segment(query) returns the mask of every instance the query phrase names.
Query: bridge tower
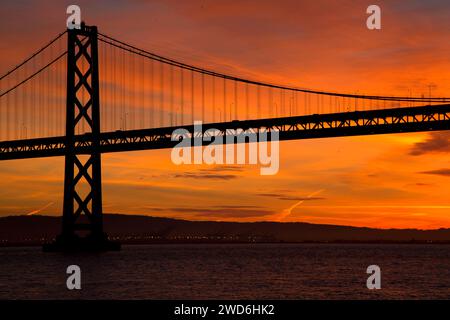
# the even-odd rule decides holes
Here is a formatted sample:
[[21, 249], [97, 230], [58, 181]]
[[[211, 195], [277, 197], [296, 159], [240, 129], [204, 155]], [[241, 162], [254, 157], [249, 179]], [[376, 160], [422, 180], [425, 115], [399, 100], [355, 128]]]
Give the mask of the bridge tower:
[[[100, 116], [97, 26], [87, 26], [83, 23], [80, 29], [68, 29], [67, 34], [68, 41], [67, 54], [66, 132], [65, 169], [62, 232], [53, 243], [44, 246], [44, 251], [94, 251], [117, 250], [121, 249], [119, 243], [109, 241], [103, 229], [101, 167], [100, 140]], [[76, 134], [81, 134], [89, 147], [90, 152], [86, 154], [78, 154], [75, 145]]]

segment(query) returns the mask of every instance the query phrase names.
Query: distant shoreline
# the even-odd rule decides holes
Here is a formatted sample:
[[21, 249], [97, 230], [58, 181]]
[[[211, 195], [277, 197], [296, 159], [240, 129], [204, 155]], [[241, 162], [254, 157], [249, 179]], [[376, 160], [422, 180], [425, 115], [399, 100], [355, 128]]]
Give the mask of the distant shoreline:
[[[312, 244], [323, 245], [339, 244], [346, 245], [450, 245], [450, 241], [333, 241], [327, 242], [313, 241], [291, 242], [278, 241], [266, 242], [255, 242], [233, 241], [172, 241], [168, 240], [164, 241], [122, 241], [114, 239], [124, 245], [138, 246], [141, 245], [177, 245], [181, 244], [192, 245], [201, 245], [205, 244], [218, 245], [228, 245], [232, 244], [241, 245], [259, 245], [266, 244], [289, 245], [308, 245]], [[29, 247], [41, 247], [45, 242], [40, 243], [36, 242], [23, 242], [21, 243], [16, 243], [0, 244], [0, 248]]]
[[[421, 230], [415, 229], [381, 229], [296, 222], [236, 222], [192, 221], [168, 218], [136, 215], [110, 214], [104, 214], [104, 228], [110, 239], [126, 245], [139, 244], [271, 244], [450, 244], [450, 229]], [[61, 231], [61, 217], [47, 216], [31, 215], [33, 216], [9, 216], [0, 218], [0, 247], [12, 247], [41, 246], [52, 241]]]

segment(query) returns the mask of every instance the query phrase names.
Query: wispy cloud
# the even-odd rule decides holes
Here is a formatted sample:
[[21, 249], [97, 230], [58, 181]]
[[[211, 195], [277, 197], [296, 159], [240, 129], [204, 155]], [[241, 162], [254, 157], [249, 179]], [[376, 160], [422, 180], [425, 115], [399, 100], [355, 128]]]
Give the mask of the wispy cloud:
[[263, 209], [207, 209], [205, 210], [201, 210], [195, 215], [198, 217], [202, 217], [225, 218], [239, 218], [260, 217], [269, 216], [274, 214], [275, 212], [271, 210]]
[[36, 214], [37, 214], [42, 211], [51, 206], [55, 203], [53, 202], [51, 202], [47, 204], [41, 208], [30, 212], [26, 214], [28, 215], [26, 216], [30, 216]]
[[223, 166], [217, 166], [209, 168], [202, 168], [195, 171], [179, 173], [180, 174], [174, 174], [173, 177], [178, 178], [202, 179], [230, 180], [238, 178], [239, 176], [237, 173], [241, 172], [245, 169], [241, 166], [221, 165]]
[[427, 171], [420, 172], [420, 173], [425, 174], [439, 175], [444, 176], [450, 176], [450, 169], [443, 168], [445, 169], [439, 169]]
[[[305, 201], [307, 201], [304, 199], [297, 202], [288, 208], [284, 210], [283, 211], [280, 215], [279, 217], [279, 221], [283, 220], [284, 219], [291, 214], [292, 210], [294, 209]], [[306, 199], [310, 199], [314, 197], [316, 195], [324, 191], [324, 189], [320, 189], [312, 193], [306, 197]]]
[[212, 179], [225, 180], [229, 180], [238, 178], [238, 176], [237, 175], [229, 174], [214, 174], [202, 172], [185, 172], [183, 173], [174, 175], [175, 178], [181, 178], [202, 179]]
[[268, 197], [275, 198], [280, 200], [291, 201], [306, 201], [323, 200], [326, 198], [322, 197], [306, 197], [292, 196], [284, 194], [278, 193], [259, 193], [258, 196]]
[[244, 171], [244, 167], [235, 165], [220, 165], [222, 166], [218, 166], [209, 168], [200, 169], [199, 171], [204, 172], [240, 172]]
[[262, 207], [251, 205], [216, 205], [218, 206], [206, 207], [169, 207], [165, 208], [161, 207], [152, 207], [148, 209], [158, 212], [179, 213], [186, 214], [190, 214], [200, 218], [238, 218], [261, 217], [272, 215], [276, 212]]
[[435, 133], [430, 133], [429, 137], [424, 141], [415, 143], [411, 149], [409, 153], [412, 155], [417, 156], [429, 153], [440, 152], [450, 152], [450, 132], [433, 132]]

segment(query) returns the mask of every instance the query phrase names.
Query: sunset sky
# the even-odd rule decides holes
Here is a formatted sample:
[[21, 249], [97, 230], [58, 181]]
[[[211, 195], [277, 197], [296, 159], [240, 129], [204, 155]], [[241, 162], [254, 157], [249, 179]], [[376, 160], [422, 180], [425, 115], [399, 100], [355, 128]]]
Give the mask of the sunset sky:
[[[445, 0], [360, 1], [348, 0], [337, 1], [263, 0], [235, 1], [229, 0], [175, 1], [77, 1], [86, 24], [97, 25], [100, 31], [141, 48], [184, 62], [225, 73], [235, 74], [248, 78], [294, 86], [348, 93], [427, 96], [432, 85], [432, 95], [450, 97], [450, 2]], [[103, 155], [103, 205], [105, 213], [143, 214], [197, 220], [251, 221], [274, 220], [388, 228], [450, 228], [450, 132], [436, 132], [288, 141], [280, 143], [280, 170], [276, 176], [261, 176], [258, 165], [224, 165], [220, 166], [174, 165], [170, 158], [170, 150], [144, 151]], [[0, 161], [0, 215], [39, 214], [60, 215], [62, 206], [64, 158]], [[2, 1], [0, 15], [0, 74], [5, 73], [65, 28], [66, 8], [73, 1]], [[382, 8], [382, 30], [371, 31], [366, 28], [366, 7], [376, 3]]]

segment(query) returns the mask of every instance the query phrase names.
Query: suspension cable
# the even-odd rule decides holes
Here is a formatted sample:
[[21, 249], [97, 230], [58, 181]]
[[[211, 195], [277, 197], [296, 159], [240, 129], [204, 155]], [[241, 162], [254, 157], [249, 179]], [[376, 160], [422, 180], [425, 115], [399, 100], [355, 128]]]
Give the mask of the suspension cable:
[[57, 57], [47, 64], [37, 71], [26, 78], [25, 79], [6, 91], [0, 94], [0, 98], [7, 94], [28, 81], [33, 78], [46, 69], [55, 63], [65, 55], [67, 54], [67, 51], [65, 51]]
[[450, 97], [414, 97], [392, 96], [363, 95], [359, 94], [349, 94], [316, 90], [291, 87], [280, 85], [257, 81], [242, 78], [220, 73], [198, 67], [170, 59], [139, 48], [111, 37], [99, 32], [100, 36], [98, 40], [111, 45], [117, 48], [154, 60], [177, 67], [195, 72], [229, 80], [266, 87], [314, 94], [350, 98], [395, 101], [422, 102], [450, 102]]
[[18, 69], [33, 58], [38, 55], [51, 45], [60, 38], [68, 31], [66, 29], [65, 31], [56, 36], [56, 37], [43, 47], [37, 51], [28, 58], [26, 59], [21, 63], [0, 77], [0, 81], [1, 80]]

